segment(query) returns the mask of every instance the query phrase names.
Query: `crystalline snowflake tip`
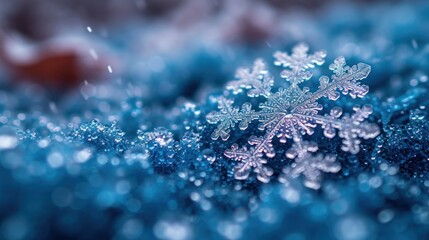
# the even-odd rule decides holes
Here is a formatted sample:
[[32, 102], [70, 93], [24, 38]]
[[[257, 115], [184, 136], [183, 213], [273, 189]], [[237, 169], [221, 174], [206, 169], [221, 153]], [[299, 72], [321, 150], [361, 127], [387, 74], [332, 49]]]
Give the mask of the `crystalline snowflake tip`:
[[326, 51], [319, 51], [311, 55], [308, 54], [309, 47], [304, 44], [300, 44], [293, 48], [292, 55], [284, 52], [276, 52], [274, 55], [275, 60], [274, 64], [280, 66], [290, 69], [282, 70], [281, 77], [295, 85], [300, 83], [311, 78], [312, 76], [311, 72], [307, 71], [308, 68], [313, 68], [317, 65], [322, 65], [326, 56]]
[[260, 94], [266, 97], [270, 95], [270, 91], [272, 86], [274, 82], [272, 77], [268, 73], [265, 63], [261, 59], [257, 59], [254, 63], [252, 70], [248, 68], [239, 68], [236, 72], [236, 76], [237, 80], [229, 83], [226, 87], [228, 90], [232, 90], [234, 94], [239, 93], [246, 89], [249, 97], [258, 97]]

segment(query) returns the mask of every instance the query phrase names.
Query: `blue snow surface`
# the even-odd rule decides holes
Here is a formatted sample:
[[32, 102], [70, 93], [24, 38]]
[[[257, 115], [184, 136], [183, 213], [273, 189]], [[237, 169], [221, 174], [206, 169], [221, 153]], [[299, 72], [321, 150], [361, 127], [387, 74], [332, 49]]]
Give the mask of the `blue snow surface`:
[[[2, 74], [0, 97], [0, 239], [260, 239], [264, 237], [271, 239], [428, 239], [429, 233], [429, 30], [429, 4], [423, 1], [395, 5], [375, 4], [369, 7], [349, 5], [328, 7], [321, 16], [288, 16], [301, 34], [293, 36], [286, 34], [281, 41], [260, 46], [241, 45], [208, 47], [196, 41], [193, 47], [173, 56], [160, 56], [162, 67], [150, 72], [140, 71], [131, 62], [141, 60], [138, 55], [129, 54], [126, 62], [131, 64], [125, 75], [104, 83], [85, 85], [79, 91], [60, 98], [34, 85], [13, 85]], [[274, 173], [268, 183], [259, 182], [254, 172], [245, 180], [234, 179], [234, 167], [238, 164], [223, 154], [233, 143], [244, 144], [251, 135], [262, 134], [255, 123], [245, 131], [233, 130], [227, 141], [214, 140], [210, 137], [216, 126], [208, 123], [205, 116], [218, 108], [215, 98], [229, 94], [240, 104], [244, 102], [245, 94], [225, 93], [225, 84], [234, 79], [235, 68], [251, 65], [257, 56], [272, 64], [272, 53], [277, 50], [288, 52], [299, 42], [308, 43], [311, 52], [324, 48], [328, 53], [323, 70], [338, 56], [344, 56], [351, 65], [363, 61], [373, 69], [363, 83], [369, 86], [369, 93], [362, 99], [340, 98], [335, 104], [349, 110], [355, 105], [372, 105], [373, 112], [368, 119], [381, 129], [377, 138], [362, 139], [359, 154], [341, 152], [341, 139], [336, 137], [326, 142], [319, 128], [309, 139], [318, 143], [320, 151], [335, 155], [342, 168], [338, 173], [323, 173], [323, 181], [317, 190], [304, 186], [301, 176], [285, 184], [279, 181], [283, 169], [294, 162], [284, 157], [286, 146], [274, 141], [277, 156], [268, 162]], [[110, 45], [127, 52], [127, 38], [133, 34], [122, 34], [118, 28], [116, 37]], [[278, 79], [280, 67], [272, 66], [271, 70]], [[254, 108], [258, 106], [257, 98], [252, 101]]]

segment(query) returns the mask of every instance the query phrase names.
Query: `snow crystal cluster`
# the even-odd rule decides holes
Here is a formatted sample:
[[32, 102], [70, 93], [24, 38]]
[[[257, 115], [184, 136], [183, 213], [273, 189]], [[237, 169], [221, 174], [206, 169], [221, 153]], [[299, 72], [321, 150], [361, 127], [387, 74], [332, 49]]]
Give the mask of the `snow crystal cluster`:
[[372, 124], [365, 121], [372, 112], [371, 106], [353, 107], [354, 114], [343, 114], [341, 107], [333, 107], [328, 114], [320, 114], [324, 107], [317, 100], [324, 98], [335, 101], [341, 96], [340, 92], [353, 98], [365, 96], [368, 92], [368, 86], [360, 84], [360, 80], [365, 79], [370, 72], [370, 66], [363, 63], [347, 67], [344, 57], [337, 58], [328, 68], [333, 71], [332, 76], [320, 76], [318, 89], [312, 93], [308, 87], [299, 87], [302, 83], [311, 79], [313, 74], [310, 70], [316, 66], [324, 63], [326, 52], [320, 51], [313, 54], [308, 54], [309, 48], [304, 44], [299, 44], [293, 48], [292, 54], [277, 51], [274, 55], [276, 65], [284, 68], [280, 76], [290, 85], [286, 88], [281, 87], [273, 93], [274, 78], [269, 72], [265, 63], [261, 59], [256, 60], [252, 69], [242, 68], [238, 69], [236, 74], [237, 80], [229, 83], [226, 88], [236, 94], [246, 90], [248, 98], [263, 97], [264, 101], [259, 104], [259, 110], [253, 110], [251, 103], [245, 102], [240, 108], [233, 105], [234, 99], [222, 97], [217, 99], [219, 111], [209, 113], [206, 120], [211, 124], [218, 124], [211, 137], [214, 141], [220, 138], [225, 141], [229, 139], [230, 131], [238, 124], [239, 130], [246, 130], [251, 122], [255, 120], [259, 122], [258, 129], [265, 132], [262, 136], [251, 136], [248, 140], [248, 146], [241, 146], [234, 144], [224, 152], [225, 156], [239, 162], [235, 169], [235, 179], [247, 179], [253, 168], [260, 182], [268, 182], [273, 172], [270, 168], [265, 166], [268, 160], [276, 155], [273, 145], [273, 141], [276, 137], [280, 143], [286, 143], [289, 139], [294, 142], [286, 153], [286, 157], [295, 161], [291, 166], [284, 169], [284, 179], [297, 177], [301, 174], [305, 176], [305, 185], [316, 189], [320, 187], [322, 172], [330, 172], [335, 173], [340, 170], [340, 164], [335, 161], [335, 156], [317, 153], [318, 147], [317, 143], [305, 140], [304, 136], [313, 134], [317, 125], [322, 128], [325, 137], [329, 139], [335, 137], [338, 130], [338, 136], [342, 138], [341, 150], [355, 154], [359, 152], [360, 139], [374, 138], [380, 133], [376, 124]]

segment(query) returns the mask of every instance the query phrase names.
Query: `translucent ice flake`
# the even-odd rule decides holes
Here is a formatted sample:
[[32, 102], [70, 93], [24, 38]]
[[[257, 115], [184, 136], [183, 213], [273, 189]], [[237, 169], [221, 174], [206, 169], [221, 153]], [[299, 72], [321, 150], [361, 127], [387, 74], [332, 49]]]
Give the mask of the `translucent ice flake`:
[[234, 106], [234, 99], [221, 96], [217, 100], [219, 110], [210, 113], [205, 117], [210, 124], [218, 124], [211, 137], [214, 141], [220, 138], [224, 141], [228, 140], [231, 132], [237, 125], [240, 130], [245, 131], [253, 121], [257, 120], [259, 124], [258, 129], [265, 133], [261, 136], [251, 136], [248, 140], [248, 146], [240, 146], [234, 142], [231, 148], [225, 151], [225, 156], [239, 162], [235, 169], [235, 178], [240, 180], [247, 179], [252, 170], [257, 174], [257, 178], [263, 182], [268, 182], [274, 171], [265, 165], [276, 153], [272, 141], [276, 136], [282, 144], [292, 139], [294, 143], [287, 153], [287, 157], [296, 160], [291, 166], [284, 169], [284, 174], [293, 178], [304, 174], [306, 186], [316, 189], [320, 187], [322, 172], [330, 172], [335, 173], [340, 170], [340, 165], [335, 160], [335, 156], [331, 155], [324, 156], [316, 153], [318, 147], [316, 143], [309, 143], [303, 140], [303, 135], [312, 135], [318, 125], [324, 130], [324, 136], [329, 139], [338, 135], [342, 140], [342, 150], [354, 154], [359, 153], [361, 139], [375, 138], [380, 132], [377, 125], [365, 121], [372, 112], [371, 106], [355, 107], [353, 114], [344, 113], [340, 107], [333, 107], [329, 113], [323, 115], [319, 113], [324, 107], [318, 102], [322, 97], [332, 101], [336, 100], [342, 95], [348, 95], [353, 98], [366, 96], [369, 87], [359, 82], [367, 77], [371, 69], [369, 65], [362, 63], [348, 67], [344, 58], [339, 56], [328, 68], [334, 72], [331, 76], [320, 76], [318, 89], [312, 93], [308, 87], [302, 88], [298, 85], [312, 78], [311, 68], [324, 63], [326, 51], [319, 51], [313, 54], [308, 54], [308, 45], [300, 44], [293, 49], [292, 54], [277, 51], [274, 55], [275, 59], [274, 65], [285, 67], [280, 76], [291, 84], [286, 88], [279, 88], [276, 92], [272, 91], [274, 81], [265, 64], [262, 60], [256, 60], [252, 69], [240, 68], [236, 73], [237, 80], [228, 83], [226, 88], [234, 94], [246, 91], [249, 98], [262, 97], [266, 99], [259, 104], [259, 110], [253, 109], [252, 103], [246, 102], [240, 107]]

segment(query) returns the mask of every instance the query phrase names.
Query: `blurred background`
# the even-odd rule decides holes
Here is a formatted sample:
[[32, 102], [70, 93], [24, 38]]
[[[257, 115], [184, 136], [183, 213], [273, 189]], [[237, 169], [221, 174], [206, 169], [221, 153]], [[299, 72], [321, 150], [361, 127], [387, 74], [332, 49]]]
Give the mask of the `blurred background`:
[[[50, 1], [0, 0], [0, 61], [2, 73], [7, 75], [9, 84], [25, 81], [61, 94], [82, 87], [86, 87], [85, 83], [113, 81], [118, 78], [129, 83], [139, 82], [136, 94], [150, 102], [170, 104], [180, 96], [195, 98], [205, 89], [216, 86], [231, 78], [235, 67], [239, 65], [249, 65], [251, 59], [257, 56], [267, 57], [277, 49], [285, 49], [298, 42], [306, 42], [315, 49], [322, 48], [329, 50], [332, 56], [339, 55], [376, 64], [373, 85], [395, 81], [380, 75], [386, 66], [396, 65], [388, 71], [403, 72], [414, 61], [421, 65], [426, 63], [428, 16], [425, 1], [329, 1], [309, 0], [305, 1], [291, 0], [239, 0], [235, 1], [217, 0], [107, 0], [103, 1], [67, 0]], [[164, 88], [153, 96], [152, 88], [159, 89]], [[406, 58], [417, 55], [412, 61]]]

